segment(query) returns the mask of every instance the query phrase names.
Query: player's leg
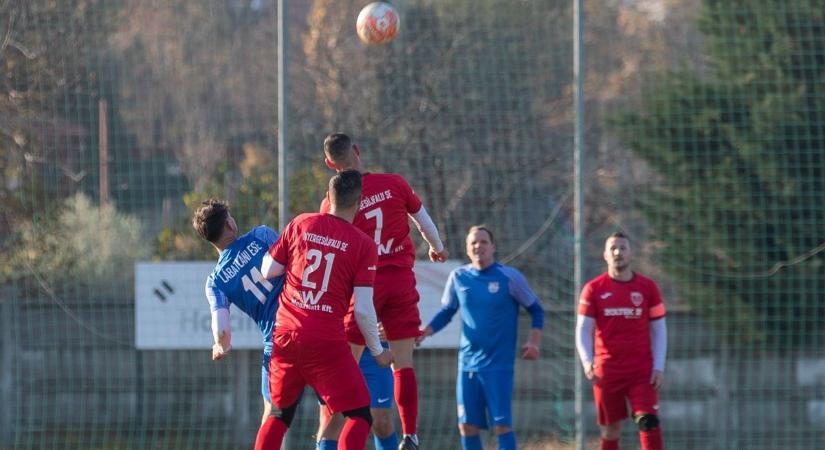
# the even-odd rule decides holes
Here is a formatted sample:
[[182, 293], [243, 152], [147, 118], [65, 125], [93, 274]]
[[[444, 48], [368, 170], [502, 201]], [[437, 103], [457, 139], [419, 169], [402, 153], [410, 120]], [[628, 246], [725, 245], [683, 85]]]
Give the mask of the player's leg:
[[593, 391], [597, 414], [597, 420], [600, 430], [600, 450], [619, 450], [619, 440], [621, 433], [622, 422], [628, 417], [626, 401], [627, 387], [620, 383], [607, 383], [603, 380], [593, 384]]
[[638, 382], [631, 385], [628, 392], [628, 396], [633, 414], [634, 421], [638, 427], [639, 431], [640, 441], [642, 450], [661, 450], [664, 448], [658, 413], [658, 395], [656, 391], [646, 378], [641, 378]]
[[512, 426], [512, 398], [514, 374], [509, 370], [479, 373], [478, 377], [483, 390], [490, 416], [493, 420], [493, 429], [498, 441], [499, 450], [516, 450], [516, 438]]
[[327, 406], [318, 396], [319, 410], [319, 427], [316, 436], [316, 450], [337, 450], [338, 440], [346, 419], [342, 414], [338, 413], [333, 414]]
[[[359, 367], [365, 379], [370, 395], [370, 411], [373, 419], [372, 428], [376, 450], [396, 450], [398, 445], [398, 438], [393, 425], [392, 403], [393, 393], [393, 376], [391, 368], [381, 368], [376, 364], [374, 359], [368, 352], [364, 352], [359, 361]], [[382, 343], [385, 347], [389, 344]]]
[[270, 365], [272, 349], [270, 344], [267, 344], [264, 349], [261, 364], [261, 392], [263, 399], [263, 412], [261, 422], [261, 426], [271, 414], [272, 410], [271, 398], [269, 386], [269, 365]]
[[299, 369], [294, 363], [296, 351], [300, 351], [300, 347], [294, 341], [294, 336], [290, 333], [274, 335], [272, 355], [268, 366], [269, 378], [268, 388], [271, 400], [271, 406], [268, 416], [264, 419], [256, 437], [255, 450], [279, 450], [281, 446], [284, 436], [294, 417], [305, 383]]
[[338, 440], [338, 448], [344, 450], [363, 450], [366, 444], [372, 419], [369, 410], [370, 399], [364, 378], [350, 352], [347, 343], [343, 341], [316, 341], [309, 345], [305, 343], [305, 350], [303, 356], [305, 363], [303, 367], [308, 383], [313, 387], [332, 412], [341, 412], [347, 418]]
[[480, 434], [480, 429], [487, 429], [486, 402], [481, 384], [476, 372], [469, 372], [461, 371], [457, 374], [456, 395], [458, 426], [461, 439], [462, 450], [483, 450]]
[[404, 435], [400, 449], [405, 450], [416, 450], [418, 446], [417, 427], [418, 405], [418, 390], [416, 376], [413, 364], [413, 352], [415, 340], [419, 335], [420, 319], [417, 305], [419, 298], [416, 288], [414, 273], [410, 268], [381, 268], [376, 275], [375, 294], [377, 315], [384, 328], [394, 356], [393, 370], [394, 382], [394, 395]]

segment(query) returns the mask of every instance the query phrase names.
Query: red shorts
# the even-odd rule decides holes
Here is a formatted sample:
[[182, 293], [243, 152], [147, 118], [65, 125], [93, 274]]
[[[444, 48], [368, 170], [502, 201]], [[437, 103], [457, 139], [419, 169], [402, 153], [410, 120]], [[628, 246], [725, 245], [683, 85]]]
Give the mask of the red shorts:
[[622, 420], [628, 417], [628, 402], [634, 415], [641, 413], [658, 414], [658, 393], [650, 383], [650, 377], [636, 376], [627, 378], [603, 380], [593, 383], [593, 391], [597, 414], [597, 422], [601, 425], [608, 425]]
[[342, 340], [320, 340], [309, 337], [303, 337], [296, 331], [276, 331], [273, 337], [273, 347], [270, 368], [269, 382], [272, 404], [280, 408], [289, 407], [298, 400], [306, 385], [310, 385], [333, 412], [347, 411], [370, 405], [370, 396], [364, 379], [347, 342]]
[[[413, 269], [394, 266], [387, 266], [378, 269], [375, 279], [373, 300], [378, 320], [382, 324], [389, 341], [399, 340], [418, 337], [420, 333], [419, 328], [421, 324], [418, 307], [419, 295], [416, 289], [416, 282]], [[345, 325], [348, 341], [360, 345], [366, 345], [355, 320], [351, 306], [345, 319]]]

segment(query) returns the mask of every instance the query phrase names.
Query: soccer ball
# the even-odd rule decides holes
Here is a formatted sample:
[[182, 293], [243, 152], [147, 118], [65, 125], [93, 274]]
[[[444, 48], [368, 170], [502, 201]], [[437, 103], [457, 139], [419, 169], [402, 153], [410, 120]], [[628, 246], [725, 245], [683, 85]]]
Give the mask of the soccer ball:
[[398, 31], [400, 24], [400, 20], [397, 12], [390, 4], [383, 2], [373, 2], [364, 7], [359, 13], [356, 24], [356, 31], [361, 41], [371, 45], [387, 43], [394, 39]]

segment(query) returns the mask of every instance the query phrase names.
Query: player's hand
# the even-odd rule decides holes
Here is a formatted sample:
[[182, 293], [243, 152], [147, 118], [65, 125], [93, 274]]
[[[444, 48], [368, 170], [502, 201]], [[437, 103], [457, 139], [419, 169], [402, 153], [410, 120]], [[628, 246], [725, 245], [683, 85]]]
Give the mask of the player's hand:
[[534, 360], [538, 359], [539, 355], [539, 346], [531, 342], [526, 342], [522, 347], [523, 352], [521, 357], [526, 360]]
[[657, 370], [653, 370], [650, 381], [650, 383], [657, 391], [663, 385], [664, 381], [664, 376], [663, 372]]
[[587, 379], [594, 382], [595, 383], [600, 381], [599, 377], [595, 375], [594, 367], [592, 364], [586, 368], [585, 369], [585, 375]]
[[446, 262], [449, 256], [449, 251], [445, 248], [440, 251], [440, 252], [431, 247], [429, 250], [429, 257], [432, 262]]
[[380, 340], [384, 342], [388, 341], [386, 334], [386, 331], [381, 322], [378, 323], [378, 328], [379, 336]]
[[420, 346], [423, 341], [429, 336], [433, 334], [433, 332], [432, 327], [428, 326], [424, 327], [426, 328], [421, 329], [419, 334], [415, 339], [415, 344], [416, 346]]
[[231, 348], [225, 348], [219, 344], [215, 343], [212, 348], [212, 360], [216, 361], [224, 358], [229, 352]]
[[379, 366], [383, 368], [388, 367], [393, 363], [394, 357], [390, 349], [384, 349], [384, 351], [378, 355], [374, 356], [375, 361]]

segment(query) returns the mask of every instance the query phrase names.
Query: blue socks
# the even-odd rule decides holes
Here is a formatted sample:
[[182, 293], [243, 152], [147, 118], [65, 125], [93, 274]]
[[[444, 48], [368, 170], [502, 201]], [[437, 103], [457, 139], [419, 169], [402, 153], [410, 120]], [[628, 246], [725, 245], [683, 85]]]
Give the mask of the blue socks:
[[516, 450], [516, 440], [515, 435], [513, 431], [508, 432], [503, 434], [498, 435], [497, 438], [499, 446], [499, 450]]
[[338, 444], [337, 440], [333, 440], [326, 439], [319, 441], [316, 444], [316, 449], [319, 450], [337, 450], [337, 444]]
[[462, 450], [483, 450], [482, 443], [480, 435], [476, 435], [474, 436], [461, 436], [461, 440]]
[[394, 433], [384, 438], [380, 438], [374, 435], [374, 441], [376, 450], [397, 450], [399, 443], [397, 433]]

